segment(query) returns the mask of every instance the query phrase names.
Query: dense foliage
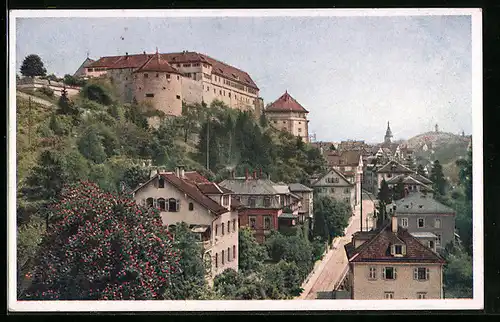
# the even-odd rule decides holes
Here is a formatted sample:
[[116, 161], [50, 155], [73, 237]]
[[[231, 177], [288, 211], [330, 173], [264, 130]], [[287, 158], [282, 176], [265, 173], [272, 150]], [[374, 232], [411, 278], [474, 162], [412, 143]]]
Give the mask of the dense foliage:
[[20, 71], [22, 75], [28, 77], [41, 76], [45, 76], [47, 71], [39, 55], [33, 54], [29, 54], [31, 55], [26, 56], [21, 66]]
[[89, 182], [81, 182], [64, 187], [60, 200], [51, 206], [53, 222], [43, 239], [37, 257], [37, 263], [32, 273], [33, 277], [32, 284], [23, 296], [24, 299], [58, 299], [63, 300], [86, 299], [93, 300], [162, 299], [165, 291], [171, 283], [171, 275], [178, 270], [179, 252], [172, 244], [172, 237], [164, 226], [156, 209], [147, 209], [138, 205], [126, 195], [111, 194], [99, 189], [97, 185]]
[[314, 217], [313, 236], [318, 237], [323, 241], [331, 242], [335, 237], [344, 235], [344, 231], [349, 223], [349, 219], [352, 215], [352, 210], [349, 204], [343, 201], [339, 201], [324, 195], [315, 195], [313, 200], [314, 204]]

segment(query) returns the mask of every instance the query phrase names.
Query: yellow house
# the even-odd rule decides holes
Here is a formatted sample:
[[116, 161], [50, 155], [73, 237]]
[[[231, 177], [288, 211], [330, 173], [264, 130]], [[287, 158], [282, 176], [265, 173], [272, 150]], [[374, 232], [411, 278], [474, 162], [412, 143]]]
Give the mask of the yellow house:
[[175, 172], [158, 172], [152, 175], [148, 181], [134, 190], [134, 198], [136, 202], [146, 206], [158, 208], [164, 225], [171, 226], [184, 222], [199, 236], [199, 242], [204, 246], [204, 257], [207, 270], [207, 279], [211, 282], [215, 276], [229, 268], [238, 270], [238, 203], [232, 197], [232, 192], [209, 181], [198, 173], [194, 171], [186, 172], [182, 167], [178, 167]]
[[359, 232], [353, 235], [352, 241], [344, 246], [349, 263], [349, 271], [347, 275], [347, 287], [351, 294], [351, 299], [359, 300], [366, 299], [370, 300], [385, 299], [443, 299], [443, 271], [444, 259], [437, 253], [426, 246], [406, 230], [398, 226], [396, 217], [392, 217], [391, 222], [385, 225], [381, 229], [367, 232]]
[[307, 115], [309, 112], [292, 97], [286, 91], [282, 96], [265, 108], [265, 114], [271, 125], [280, 130], [286, 131], [300, 138], [305, 142], [309, 142], [308, 124]]

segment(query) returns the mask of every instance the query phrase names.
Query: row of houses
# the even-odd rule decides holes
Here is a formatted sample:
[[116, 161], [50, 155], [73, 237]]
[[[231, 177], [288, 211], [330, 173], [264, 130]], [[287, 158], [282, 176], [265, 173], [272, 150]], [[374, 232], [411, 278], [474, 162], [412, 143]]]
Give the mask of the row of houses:
[[159, 171], [152, 173], [148, 181], [140, 185], [133, 191], [135, 201], [147, 207], [154, 207], [158, 209], [164, 225], [172, 227], [182, 222], [186, 223], [197, 236], [204, 249], [204, 259], [207, 269], [207, 280], [211, 282], [215, 276], [229, 268], [238, 271], [238, 232], [240, 227], [251, 227], [258, 242], [263, 243], [270, 232], [284, 226], [288, 227], [300, 224], [311, 225], [313, 216], [313, 190], [300, 184], [290, 184], [276, 183], [256, 172], [251, 175], [247, 173], [245, 177], [231, 177], [219, 183], [211, 182], [196, 171], [185, 171], [184, 167], [180, 166], [174, 171]]

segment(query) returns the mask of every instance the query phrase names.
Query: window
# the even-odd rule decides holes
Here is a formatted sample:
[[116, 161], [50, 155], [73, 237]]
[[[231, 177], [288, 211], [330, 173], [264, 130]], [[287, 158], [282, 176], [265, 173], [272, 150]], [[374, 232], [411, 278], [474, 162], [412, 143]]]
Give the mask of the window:
[[179, 80], [180, 79], [178, 74], [177, 76], [177, 80]]
[[401, 225], [403, 228], [407, 228], [408, 226], [408, 218], [401, 218]]
[[417, 293], [417, 299], [426, 299], [426, 293], [424, 292], [421, 292]]
[[369, 279], [373, 280], [376, 279], [376, 267], [369, 267]]
[[403, 246], [401, 245], [394, 245], [394, 254], [397, 255], [403, 255]]
[[266, 230], [270, 230], [272, 227], [272, 220], [270, 216], [265, 216], [264, 219], [264, 229]]
[[159, 181], [159, 188], [164, 188], [165, 186], [165, 182], [163, 178], [160, 178]]
[[160, 197], [157, 201], [158, 207], [161, 211], [165, 211], [166, 209], [166, 203], [165, 199], [161, 198]]
[[256, 229], [256, 218], [254, 217], [250, 217], [249, 220], [250, 226], [252, 229]]
[[236, 247], [237, 246], [233, 245], [233, 259], [237, 258], [236, 257]]
[[388, 174], [387, 177], [390, 178], [392, 177], [392, 174]]
[[220, 95], [222, 95], [222, 90], [219, 90]]
[[344, 201], [347, 203], [351, 202], [350, 201], [350, 199], [351, 198], [348, 197], [344, 198]]
[[222, 250], [221, 259], [221, 264], [224, 265], [225, 258], [225, 254], [224, 250]]
[[429, 269], [424, 267], [417, 267], [419, 268], [414, 268], [414, 280], [424, 281], [429, 279]]
[[148, 78], [148, 74], [146, 72], [144, 75], [144, 78]]
[[222, 205], [225, 206], [229, 205], [229, 196], [225, 195], [227, 196], [223, 196], [222, 199]]
[[349, 188], [345, 188], [344, 190], [344, 194], [349, 194], [350, 193], [350, 189]]
[[221, 235], [224, 235], [225, 231], [224, 227], [224, 223], [222, 223], [221, 226]]
[[146, 204], [149, 208], [153, 207], [154, 203], [154, 199], [152, 198], [147, 198], [146, 200]]
[[218, 268], [218, 253], [216, 253], [215, 256], [215, 268]]
[[191, 67], [191, 64], [183, 64], [183, 67]]
[[299, 124], [301, 124], [300, 120], [298, 123]]
[[166, 74], [166, 79], [170, 79], [170, 74]]
[[228, 95], [230, 99], [231, 97], [231, 93], [229, 91]]
[[383, 278], [387, 280], [395, 280], [396, 278], [396, 268], [392, 267], [385, 267], [383, 270]]
[[335, 193], [335, 188], [330, 188], [330, 191], [332, 194]]
[[176, 95], [176, 98], [179, 99], [180, 99], [180, 95]]
[[255, 208], [256, 202], [255, 198], [252, 198], [252, 197], [248, 199], [249, 207], [254, 208]]
[[276, 120], [272, 122], [276, 124], [278, 122]]
[[236, 221], [234, 218], [232, 222], [233, 224], [233, 232], [237, 231], [236, 230]]
[[170, 198], [168, 201], [168, 211], [171, 212], [175, 212], [179, 211], [179, 200], [173, 199], [175, 198]]
[[264, 207], [267, 208], [271, 206], [271, 201], [269, 197], [264, 197]]
[[159, 77], [159, 73], [156, 73], [156, 77]]
[[218, 229], [219, 225], [217, 224], [215, 227], [215, 236], [218, 236]]
[[286, 121], [283, 121], [283, 124], [286, 124]]
[[418, 228], [424, 228], [425, 224], [425, 222], [424, 218], [418, 218], [417, 223]]
[[214, 94], [216, 94], [216, 89], [214, 87]]
[[189, 211], [193, 211], [194, 210], [194, 206], [193, 202], [190, 202], [188, 208], [189, 206]]
[[439, 233], [435, 235], [437, 236], [436, 244], [438, 246], [442, 245], [441, 244], [441, 234]]
[[430, 240], [428, 244], [430, 246], [428, 247], [434, 250], [434, 241], [431, 240], [431, 242]]
[[227, 224], [227, 233], [230, 233], [230, 221], [228, 221]]
[[435, 219], [434, 227], [437, 228], [441, 228], [441, 219]]
[[228, 246], [227, 251], [227, 261], [230, 262], [231, 260], [230, 253], [230, 249]]
[[394, 299], [394, 292], [384, 292], [384, 298], [387, 299]]
[[302, 132], [302, 128], [298, 128], [298, 132]]
[[151, 97], [149, 98], [154, 97], [154, 94], [152, 93], [146, 93], [145, 96], [147, 97]]

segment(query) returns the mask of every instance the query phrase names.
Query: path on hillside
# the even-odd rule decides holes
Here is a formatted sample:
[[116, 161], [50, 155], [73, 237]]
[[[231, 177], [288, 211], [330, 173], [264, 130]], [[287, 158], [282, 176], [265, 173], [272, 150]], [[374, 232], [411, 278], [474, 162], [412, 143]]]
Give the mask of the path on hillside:
[[48, 101], [38, 97], [31, 95], [18, 91], [16, 91], [16, 98], [18, 96], [28, 100], [29, 99], [31, 98], [32, 101], [41, 105], [49, 107], [50, 106], [54, 106], [54, 103]]
[[[330, 249], [316, 268], [316, 270], [304, 287], [304, 292], [298, 297], [295, 299], [305, 299], [309, 300], [317, 298], [317, 292], [332, 292], [334, 285], [342, 276], [341, 276], [347, 266], [347, 259], [344, 248], [344, 245], [350, 242], [353, 234], [360, 230], [360, 207], [358, 206], [355, 210], [350, 224], [346, 229], [345, 236], [336, 238], [333, 243], [334, 248]], [[366, 230], [366, 225], [365, 216], [370, 213], [373, 213], [373, 203], [369, 200], [363, 200], [363, 230]], [[369, 229], [371, 224], [369, 220]]]

